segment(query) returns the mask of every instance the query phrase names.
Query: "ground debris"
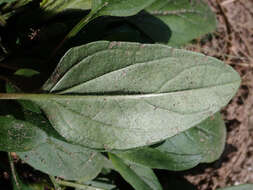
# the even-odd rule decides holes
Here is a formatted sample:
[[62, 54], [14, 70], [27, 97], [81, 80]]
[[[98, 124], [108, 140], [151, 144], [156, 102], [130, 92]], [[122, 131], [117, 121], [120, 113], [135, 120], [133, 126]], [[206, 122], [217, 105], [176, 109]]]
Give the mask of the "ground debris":
[[199, 190], [215, 190], [216, 188], [247, 183], [253, 183], [253, 68], [253, 1], [247, 0], [207, 0], [212, 9], [216, 14], [218, 23], [218, 27], [215, 33], [212, 35], [210, 40], [199, 39], [196, 44], [187, 46], [186, 48], [195, 51], [201, 52], [207, 55], [213, 56], [222, 60], [226, 63], [234, 67], [240, 74], [242, 78], [242, 84], [236, 96], [222, 112], [228, 129], [227, 144], [224, 153], [220, 159], [214, 163], [201, 165], [184, 174], [186, 179], [197, 186]]

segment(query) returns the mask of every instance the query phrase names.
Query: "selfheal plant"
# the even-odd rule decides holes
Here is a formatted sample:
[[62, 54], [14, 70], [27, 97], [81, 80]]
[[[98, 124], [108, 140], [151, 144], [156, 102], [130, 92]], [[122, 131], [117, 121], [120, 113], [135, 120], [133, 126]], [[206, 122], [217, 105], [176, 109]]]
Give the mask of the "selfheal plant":
[[[64, 39], [53, 52], [52, 57], [69, 42], [81, 39], [85, 42], [79, 46], [71, 47], [61, 58], [53, 73], [36, 93], [22, 90], [6, 78], [6, 93], [0, 93], [1, 105], [10, 107], [10, 100], [15, 100], [14, 104], [20, 108], [7, 111], [0, 106], [0, 137], [0, 150], [8, 152], [16, 152], [21, 159], [36, 169], [49, 175], [56, 189], [62, 186], [70, 186], [79, 189], [118, 189], [111, 181], [101, 182], [100, 173], [107, 173], [102, 170], [117, 170], [125, 180], [138, 190], [147, 189], [157, 190], [163, 189], [152, 169], [164, 169], [174, 171], [180, 171], [192, 168], [200, 163], [207, 163], [212, 162], [219, 158], [224, 148], [226, 132], [224, 122], [219, 112], [234, 96], [240, 84], [240, 78], [238, 74], [233, 68], [214, 58], [197, 53], [175, 48], [199, 36], [212, 31], [215, 27], [215, 20], [213, 15], [206, 4], [198, 0], [193, 1], [181, 0], [166, 1], [162, 0], [129, 0], [123, 1], [111, 0], [55, 1], [43, 0], [40, 5], [44, 12], [43, 19], [50, 19], [60, 12], [79, 7], [90, 12], [68, 31]], [[23, 189], [22, 183], [18, 178], [16, 172], [12, 172], [16, 189]], [[25, 71], [39, 74], [30, 69], [25, 68], [20, 72], [14, 72], [29, 77]], [[161, 26], [163, 30], [154, 30], [154, 26]], [[104, 31], [103, 35], [96, 33]], [[127, 40], [133, 35], [134, 39]], [[9, 155], [12, 166], [13, 161]]]

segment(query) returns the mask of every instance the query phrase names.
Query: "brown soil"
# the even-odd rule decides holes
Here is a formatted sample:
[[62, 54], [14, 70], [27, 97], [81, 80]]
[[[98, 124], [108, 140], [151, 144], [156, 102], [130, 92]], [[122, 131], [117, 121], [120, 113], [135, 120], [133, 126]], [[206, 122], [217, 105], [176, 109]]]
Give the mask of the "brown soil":
[[215, 190], [216, 188], [247, 183], [253, 183], [253, 0], [208, 0], [208, 3], [216, 14], [218, 27], [211, 40], [199, 40], [197, 44], [188, 46], [187, 49], [201, 52], [211, 56], [217, 57], [235, 68], [240, 74], [242, 78], [242, 84], [236, 96], [222, 112], [226, 122], [228, 134], [226, 147], [224, 153], [219, 160], [212, 164], [206, 165], [201, 165], [190, 171], [185, 174], [186, 179], [197, 186], [199, 190]]

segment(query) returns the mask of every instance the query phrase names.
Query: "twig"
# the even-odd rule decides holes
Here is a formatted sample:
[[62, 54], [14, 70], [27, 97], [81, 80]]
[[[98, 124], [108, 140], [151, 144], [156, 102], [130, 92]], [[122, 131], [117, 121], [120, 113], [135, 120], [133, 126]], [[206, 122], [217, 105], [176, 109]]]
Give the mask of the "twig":
[[163, 11], [159, 10], [155, 11], [150, 11], [150, 14], [159, 16], [160, 15], [165, 15], [163, 16], [172, 15], [177, 15], [190, 13], [194, 14], [192, 13], [198, 14], [202, 14], [202, 12], [195, 10], [191, 9], [193, 10], [189, 9], [180, 9], [182, 10]]
[[8, 156], [10, 164], [10, 166], [13, 178], [16, 185], [19, 190], [21, 190], [21, 186], [18, 180], [18, 177], [17, 177], [15, 168], [13, 159], [10, 152], [8, 152]]
[[60, 185], [57, 184], [59, 183], [57, 183], [55, 178], [53, 176], [49, 176], [49, 177], [51, 181], [54, 186], [55, 190], [61, 190], [61, 189]]
[[222, 6], [222, 3], [220, 3], [220, 0], [216, 0], [218, 8], [222, 15], [224, 19], [225, 24], [227, 29], [227, 33], [230, 35], [232, 31], [231, 30], [230, 24], [228, 19]]

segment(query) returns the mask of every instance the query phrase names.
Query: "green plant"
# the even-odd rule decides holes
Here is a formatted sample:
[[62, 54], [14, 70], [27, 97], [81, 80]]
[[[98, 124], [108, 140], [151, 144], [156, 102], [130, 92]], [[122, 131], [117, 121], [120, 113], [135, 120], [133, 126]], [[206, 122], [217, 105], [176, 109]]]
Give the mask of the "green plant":
[[[1, 66], [9, 71], [7, 75], [2, 73], [6, 93], [0, 93], [1, 102], [0, 107], [0, 151], [15, 152], [24, 161], [36, 169], [48, 174], [55, 189], [60, 189], [66, 185], [77, 189], [104, 190], [117, 188], [110, 176], [111, 170], [117, 170], [136, 190], [163, 189], [152, 169], [164, 169], [174, 171], [180, 171], [192, 168], [200, 163], [208, 163], [218, 159], [223, 150], [225, 141], [225, 126], [219, 111], [223, 107], [232, 99], [240, 84], [240, 77], [232, 68], [217, 59], [197, 53], [175, 48], [215, 29], [215, 18], [206, 4], [198, 0], [174, 0], [170, 1], [160, 0], [99, 0], [63, 1], [43, 0], [40, 4], [40, 8], [27, 13], [26, 11], [39, 4], [35, 1], [22, 1], [1, 5], [2, 13], [2, 25], [8, 29], [7, 20], [16, 16], [15, 9], [26, 23], [20, 25], [19, 17], [14, 24], [21, 32], [14, 35], [16, 39], [14, 47], [1, 45], [3, 50], [14, 49], [11, 53], [4, 51]], [[12, 157], [9, 152], [14, 189], [23, 190], [36, 188], [24, 183], [19, 179], [14, 166]], [[45, 79], [59, 56], [62, 56], [53, 73], [39, 90], [38, 87]], [[33, 31], [25, 38], [29, 27]], [[72, 9], [82, 8], [81, 14]], [[15, 56], [19, 57], [18, 64], [12, 64], [16, 61]], [[29, 45], [35, 48], [25, 51]], [[35, 32], [34, 27], [40, 28]]]

